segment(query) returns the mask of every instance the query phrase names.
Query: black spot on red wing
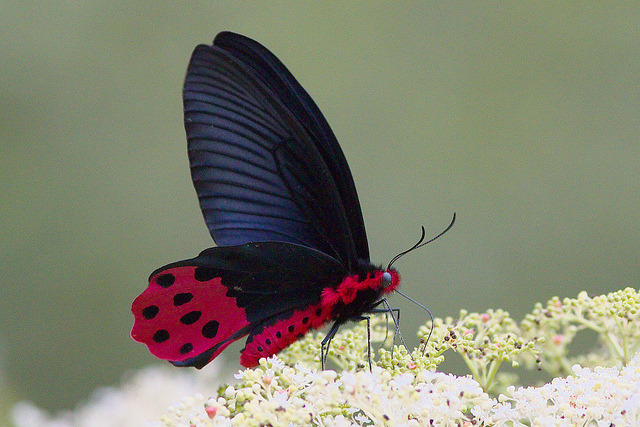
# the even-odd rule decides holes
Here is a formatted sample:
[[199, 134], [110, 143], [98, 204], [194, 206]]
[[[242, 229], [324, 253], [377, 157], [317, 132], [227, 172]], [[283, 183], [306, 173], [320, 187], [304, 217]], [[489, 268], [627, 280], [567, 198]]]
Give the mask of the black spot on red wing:
[[219, 322], [218, 322], [214, 320], [207, 322], [202, 328], [202, 335], [206, 338], [213, 338], [217, 335], [219, 324]]
[[193, 298], [193, 294], [191, 293], [178, 293], [173, 297], [174, 306], [179, 306], [184, 304], [188, 302]]
[[257, 348], [260, 353], [261, 353], [265, 350], [260, 346], [258, 346]]
[[153, 341], [157, 343], [161, 343], [167, 341], [169, 338], [169, 332], [166, 330], [163, 329], [156, 331], [153, 336]]
[[186, 354], [193, 350], [193, 345], [190, 343], [185, 343], [185, 344], [181, 346], [179, 351], [181, 355], [182, 354]]
[[189, 325], [195, 323], [200, 317], [202, 313], [199, 311], [192, 311], [180, 317], [180, 321], [182, 324]]
[[175, 280], [175, 276], [173, 274], [167, 273], [168, 274], [163, 274], [157, 277], [156, 278], [156, 282], [159, 286], [163, 288], [167, 288], [174, 284]]
[[145, 319], [149, 320], [154, 318], [158, 313], [159, 311], [159, 307], [155, 305], [151, 305], [146, 307], [142, 310], [142, 315]]
[[266, 339], [265, 342], [267, 345], [271, 345], [271, 341], [270, 339]]
[[198, 267], [195, 269], [194, 276], [195, 280], [203, 282], [211, 280], [219, 276], [216, 271], [216, 270], [211, 268], [205, 267]]
[[293, 332], [294, 330], [294, 325], [290, 325], [288, 328], [289, 333], [290, 332]]
[[276, 332], [276, 337], [279, 338], [283, 337], [282, 336], [281, 332], [279, 331]]
[[305, 324], [307, 324], [309, 321], [310, 320], [309, 317], [305, 317], [302, 319], [302, 323]]
[[318, 316], [319, 317], [322, 313], [322, 309], [320, 308], [318, 308], [318, 310], [317, 308], [315, 312], [316, 316]]

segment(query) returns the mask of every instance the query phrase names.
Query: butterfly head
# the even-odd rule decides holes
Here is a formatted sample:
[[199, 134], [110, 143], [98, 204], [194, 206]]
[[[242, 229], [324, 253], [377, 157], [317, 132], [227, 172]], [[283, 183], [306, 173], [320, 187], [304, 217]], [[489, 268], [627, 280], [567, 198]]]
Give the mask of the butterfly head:
[[385, 271], [380, 274], [380, 291], [384, 294], [388, 294], [394, 291], [399, 286], [400, 282], [400, 277], [396, 270], [391, 268]]

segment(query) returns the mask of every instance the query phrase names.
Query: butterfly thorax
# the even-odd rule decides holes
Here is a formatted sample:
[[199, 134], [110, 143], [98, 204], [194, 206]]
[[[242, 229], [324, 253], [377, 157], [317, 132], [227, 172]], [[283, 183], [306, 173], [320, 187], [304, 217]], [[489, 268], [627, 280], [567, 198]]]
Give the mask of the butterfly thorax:
[[376, 268], [361, 272], [346, 276], [339, 285], [335, 287], [327, 287], [322, 290], [320, 306], [325, 310], [331, 312], [331, 317], [337, 320], [342, 319], [346, 320], [360, 316], [364, 312], [369, 311], [383, 295], [391, 293], [398, 287], [400, 280], [399, 274], [393, 269], [389, 270], [392, 279], [390, 284], [385, 287], [383, 283], [382, 277], [385, 271], [380, 268]]

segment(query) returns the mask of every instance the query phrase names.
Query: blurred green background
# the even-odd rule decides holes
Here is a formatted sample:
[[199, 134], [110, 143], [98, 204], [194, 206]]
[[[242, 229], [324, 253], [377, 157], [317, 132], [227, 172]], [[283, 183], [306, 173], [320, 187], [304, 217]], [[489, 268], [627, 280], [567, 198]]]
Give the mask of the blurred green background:
[[[603, 2], [401, 2], [179, 2], [167, 4], [147, 1], [0, 2], [0, 141], [2, 155], [0, 205], [1, 234], [0, 365], [11, 399], [27, 399], [53, 411], [74, 407], [100, 385], [116, 384], [127, 372], [155, 361], [144, 346], [129, 339], [131, 300], [145, 288], [148, 273], [166, 263], [191, 257], [211, 244], [189, 176], [181, 108], [181, 84], [191, 51], [198, 43], [210, 43], [217, 32], [229, 29], [257, 39], [280, 57], [320, 106], [341, 142], [358, 187], [374, 261], [383, 264], [418, 238], [421, 224], [430, 236], [439, 233], [457, 211], [458, 223], [445, 237], [398, 262], [405, 292], [426, 304], [438, 318], [456, 314], [462, 308], [475, 311], [504, 307], [518, 320], [538, 302], [555, 295], [575, 297], [580, 290], [598, 294], [638, 284], [640, 237], [640, 42], [640, 5]], [[405, 335], [416, 343], [413, 332], [426, 315], [397, 296], [390, 301], [403, 309]], [[237, 346], [223, 353], [233, 370], [238, 368]]]

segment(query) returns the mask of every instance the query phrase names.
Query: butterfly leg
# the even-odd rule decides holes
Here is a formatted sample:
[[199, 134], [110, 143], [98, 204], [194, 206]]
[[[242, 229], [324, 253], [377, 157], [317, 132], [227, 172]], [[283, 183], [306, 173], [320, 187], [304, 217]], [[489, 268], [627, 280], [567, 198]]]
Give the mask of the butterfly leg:
[[367, 354], [370, 371], [372, 371], [371, 352], [371, 338], [370, 317], [362, 315], [352, 320], [366, 320], [367, 324]]
[[334, 337], [343, 321], [339, 320], [334, 322], [329, 331], [321, 343], [321, 370], [325, 370], [326, 359], [328, 352], [329, 346], [332, 339]]
[[[391, 308], [391, 307], [385, 298], [383, 298], [374, 305], [372, 309], [368, 310], [368, 313], [385, 313], [390, 314], [394, 323], [395, 327], [395, 333], [392, 348], [392, 358], [393, 356], [393, 348], [395, 345], [395, 335], [399, 336], [402, 344], [408, 352], [408, 348], [400, 329], [400, 310], [397, 308]], [[374, 308], [383, 304], [387, 307], [385, 308]], [[409, 355], [413, 361], [413, 357], [410, 352]], [[398, 315], [394, 315], [395, 312]]]
[[[335, 322], [321, 343], [321, 369], [324, 370], [326, 363], [326, 358], [328, 354], [329, 345], [332, 339], [335, 335], [341, 325], [344, 321], [340, 320]], [[371, 353], [370, 319], [368, 316], [359, 316], [350, 320], [356, 321], [361, 320], [367, 320], [367, 350], [368, 362], [370, 370], [372, 370]]]
[[[388, 337], [388, 330], [389, 332], [388, 323], [388, 316], [391, 311], [392, 318], [395, 312], [394, 325], [396, 326], [396, 330], [399, 331], [400, 319], [400, 308], [383, 309], [379, 309], [375, 308], [367, 312], [372, 314], [383, 313], [385, 314], [387, 325], [385, 337], [380, 345], [379, 349], [384, 346]], [[392, 353], [393, 351], [393, 347], [395, 344], [396, 337], [394, 333], [392, 345]]]
[[367, 316], [362, 316], [366, 318], [367, 326], [367, 352], [368, 362], [370, 370], [370, 372], [372, 371], [371, 352], [371, 337], [370, 318]]

